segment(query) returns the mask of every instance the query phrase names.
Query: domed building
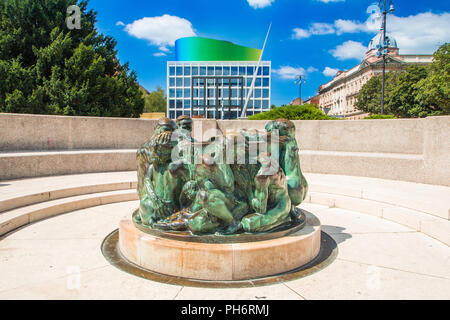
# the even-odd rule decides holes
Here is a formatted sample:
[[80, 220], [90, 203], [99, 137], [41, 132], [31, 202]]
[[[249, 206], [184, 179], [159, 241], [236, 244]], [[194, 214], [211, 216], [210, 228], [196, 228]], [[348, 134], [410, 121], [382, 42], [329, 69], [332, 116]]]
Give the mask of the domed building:
[[[381, 31], [371, 39], [364, 59], [361, 63], [350, 69], [345, 71], [338, 71], [332, 80], [320, 86], [318, 92], [320, 109], [330, 116], [351, 119], [359, 119], [369, 115], [356, 108], [356, 98], [363, 85], [374, 75], [380, 75], [382, 72], [383, 59], [379, 52], [383, 44], [382, 40], [383, 36]], [[427, 64], [432, 62], [432, 55], [425, 55], [415, 54], [401, 55], [396, 39], [391, 34], [386, 34], [388, 44], [386, 60], [386, 72], [394, 70], [404, 70], [408, 65], [415, 64]]]

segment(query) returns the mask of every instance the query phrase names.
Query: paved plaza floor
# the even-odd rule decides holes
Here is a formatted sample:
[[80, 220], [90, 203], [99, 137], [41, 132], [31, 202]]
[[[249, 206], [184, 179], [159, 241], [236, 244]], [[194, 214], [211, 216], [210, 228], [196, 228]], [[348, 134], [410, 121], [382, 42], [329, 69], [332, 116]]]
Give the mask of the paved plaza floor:
[[31, 224], [8, 234], [0, 239], [0, 299], [259, 299], [273, 299], [450, 299], [450, 247], [415, 230], [378, 217], [342, 209], [307, 203], [300, 206], [320, 217], [324, 231], [334, 238], [338, 245], [338, 256], [330, 265], [311, 275], [295, 280], [262, 287], [227, 289], [198, 288], [166, 284], [143, 279], [124, 272], [109, 264], [101, 253], [101, 243], [110, 232], [116, 229], [121, 219], [130, 217], [131, 213], [138, 205], [138, 201], [128, 201], [75, 211]]

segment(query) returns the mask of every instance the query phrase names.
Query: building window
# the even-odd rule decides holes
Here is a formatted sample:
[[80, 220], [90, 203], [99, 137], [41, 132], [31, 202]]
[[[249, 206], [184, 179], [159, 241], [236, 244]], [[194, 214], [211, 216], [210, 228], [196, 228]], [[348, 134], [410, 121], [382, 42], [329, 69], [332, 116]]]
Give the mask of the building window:
[[169, 67], [169, 74], [170, 76], [174, 76], [175, 74], [175, 67]]
[[200, 75], [206, 75], [206, 67], [200, 67]]
[[230, 68], [228, 65], [227, 67], [223, 67], [223, 74], [224, 76], [229, 75], [230, 75]]
[[170, 77], [169, 80], [169, 85], [170, 87], [174, 87], [175, 85], [175, 78], [174, 77]]
[[176, 75], [179, 75], [177, 76], [182, 75], [183, 75], [183, 72], [182, 67], [176, 67]]
[[182, 87], [183, 85], [183, 78], [179, 77], [177, 77], [176, 80], [176, 86], [178, 87]]
[[263, 74], [264, 76], [268, 76], [270, 71], [270, 68], [266, 66], [264, 67], [263, 68]]
[[192, 75], [194, 75], [195, 76], [199, 74], [199, 67], [192, 67]]
[[184, 75], [186, 76], [190, 75], [191, 71], [189, 66], [185, 66], [184, 69]]
[[223, 71], [223, 70], [222, 66], [216, 66], [215, 71], [215, 75], [217, 76], [221, 76]]

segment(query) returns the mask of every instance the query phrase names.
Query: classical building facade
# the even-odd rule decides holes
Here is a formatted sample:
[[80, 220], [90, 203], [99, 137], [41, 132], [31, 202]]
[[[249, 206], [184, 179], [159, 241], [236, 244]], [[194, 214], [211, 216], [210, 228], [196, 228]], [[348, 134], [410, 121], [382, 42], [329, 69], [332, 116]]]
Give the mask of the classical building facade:
[[[356, 98], [363, 85], [372, 77], [382, 73], [382, 58], [377, 56], [378, 50], [382, 44], [382, 36], [379, 32], [370, 42], [365, 59], [359, 64], [347, 71], [339, 71], [331, 81], [320, 86], [318, 92], [320, 109], [330, 116], [339, 117], [344, 117], [350, 119], [357, 119], [365, 117], [368, 114], [356, 108]], [[387, 35], [389, 42], [388, 55], [386, 58], [386, 72], [405, 69], [408, 65], [415, 64], [429, 64], [432, 60], [432, 55], [400, 55], [396, 40], [391, 35]]]

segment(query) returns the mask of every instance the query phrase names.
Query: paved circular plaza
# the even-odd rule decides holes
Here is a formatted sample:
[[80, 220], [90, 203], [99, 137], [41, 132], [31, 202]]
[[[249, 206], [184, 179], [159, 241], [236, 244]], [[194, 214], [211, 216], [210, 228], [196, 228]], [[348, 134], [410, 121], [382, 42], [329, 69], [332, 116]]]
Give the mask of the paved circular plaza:
[[166, 284], [140, 278], [124, 272], [109, 264], [102, 254], [101, 243], [109, 233], [117, 228], [120, 220], [129, 217], [138, 204], [136, 200], [83, 209], [57, 216], [28, 225], [6, 235], [0, 240], [0, 263], [1, 267], [0, 290], [0, 299], [215, 299], [400, 299], [450, 299], [450, 248], [441, 242], [405, 226], [374, 216], [347, 210], [304, 202], [301, 207], [314, 213], [321, 221], [324, 231], [338, 243], [338, 256], [330, 265], [311, 275], [299, 279], [261, 287], [224, 289], [200, 288]]

